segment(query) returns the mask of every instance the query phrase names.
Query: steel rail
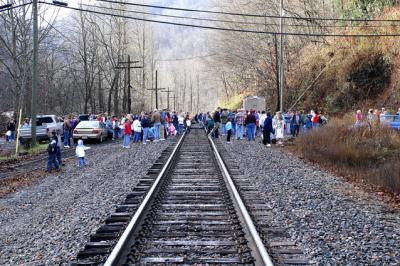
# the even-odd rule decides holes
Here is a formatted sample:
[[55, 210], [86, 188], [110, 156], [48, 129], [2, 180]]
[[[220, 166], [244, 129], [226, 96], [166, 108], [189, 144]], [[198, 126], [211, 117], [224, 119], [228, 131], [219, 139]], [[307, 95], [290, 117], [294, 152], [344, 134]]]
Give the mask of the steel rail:
[[211, 137], [212, 136], [207, 136], [210, 142], [213, 149], [214, 153], [226, 179], [230, 189], [236, 202], [238, 206], [245, 223], [254, 242], [257, 248], [257, 251], [261, 260], [262, 260], [263, 265], [268, 266], [272, 266], [274, 265], [271, 258], [268, 253], [263, 243], [247, 210], [229, 173], [226, 166], [215, 145]]
[[115, 246], [103, 266], [108, 266], [119, 265], [118, 262], [126, 244], [129, 240], [132, 232], [139, 224], [142, 216], [151, 201], [154, 194], [157, 189], [159, 184], [170, 166], [172, 161], [177, 153], [179, 148], [180, 147], [186, 133], [184, 133], [163, 167], [161, 171], [158, 175], [155, 181], [149, 190], [146, 196], [135, 213], [131, 220], [126, 228]]

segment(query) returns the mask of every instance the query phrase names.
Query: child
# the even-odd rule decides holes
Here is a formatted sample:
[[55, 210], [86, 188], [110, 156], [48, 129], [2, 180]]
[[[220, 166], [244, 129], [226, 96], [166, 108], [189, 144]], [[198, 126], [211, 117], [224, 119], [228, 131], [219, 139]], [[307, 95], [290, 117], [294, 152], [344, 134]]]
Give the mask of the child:
[[57, 171], [59, 168], [59, 164], [56, 158], [57, 149], [57, 145], [55, 140], [51, 140], [51, 141], [48, 146], [47, 150], [48, 154], [48, 161], [47, 168], [46, 172], [50, 172], [53, 168], [53, 164], [54, 166], [54, 167]]
[[227, 122], [225, 126], [225, 130], [227, 133], [227, 142], [230, 143], [230, 140], [232, 132], [232, 125], [230, 117], [229, 119], [228, 117]]
[[85, 155], [85, 150], [90, 149], [83, 145], [83, 141], [82, 140], [78, 140], [78, 144], [76, 148], [76, 155], [78, 158], [78, 163], [79, 167], [83, 167], [86, 166]]
[[175, 131], [176, 131], [175, 127], [171, 122], [169, 129], [169, 134], [170, 136], [174, 136], [175, 135]]

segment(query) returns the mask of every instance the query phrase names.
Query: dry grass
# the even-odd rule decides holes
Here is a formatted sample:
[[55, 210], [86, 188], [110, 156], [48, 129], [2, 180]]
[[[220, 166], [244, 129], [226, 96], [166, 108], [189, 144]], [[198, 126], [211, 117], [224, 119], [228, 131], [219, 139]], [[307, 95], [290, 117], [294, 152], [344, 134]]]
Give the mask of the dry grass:
[[350, 176], [360, 181], [364, 181], [371, 184], [379, 186], [386, 190], [391, 192], [400, 193], [400, 134], [388, 128], [370, 127], [353, 128], [353, 117], [346, 117], [334, 119], [327, 125], [302, 136], [297, 142], [297, 150], [307, 159], [334, 168], [335, 171], [345, 176]]

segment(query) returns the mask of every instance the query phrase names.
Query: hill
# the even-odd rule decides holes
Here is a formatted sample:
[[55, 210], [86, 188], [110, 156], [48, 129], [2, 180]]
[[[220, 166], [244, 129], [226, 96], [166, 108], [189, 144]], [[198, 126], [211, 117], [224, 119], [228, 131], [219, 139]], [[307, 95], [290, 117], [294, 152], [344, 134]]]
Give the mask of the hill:
[[[299, 70], [291, 73], [287, 76], [288, 90], [286, 101], [286, 106], [293, 106], [304, 109], [312, 108], [335, 114], [352, 110], [385, 107], [396, 111], [400, 103], [400, 86], [399, 81], [400, 71], [398, 67], [400, 60], [400, 37], [363, 37], [359, 38], [329, 37], [324, 43], [316, 44], [311, 44], [303, 48], [297, 60]], [[362, 26], [354, 25], [335, 32], [339, 34], [400, 34], [400, 22], [389, 21], [391, 22], [375, 22], [363, 23]], [[391, 7], [384, 10], [376, 19], [391, 20], [400, 19], [400, 7]]]

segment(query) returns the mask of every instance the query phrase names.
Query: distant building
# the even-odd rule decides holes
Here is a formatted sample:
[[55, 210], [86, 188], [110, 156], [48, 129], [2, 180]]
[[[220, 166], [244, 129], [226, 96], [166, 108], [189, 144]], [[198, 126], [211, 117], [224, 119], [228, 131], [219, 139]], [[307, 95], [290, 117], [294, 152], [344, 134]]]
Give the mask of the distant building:
[[254, 96], [249, 96], [251, 97], [246, 97], [243, 101], [243, 107], [246, 111], [247, 110], [253, 109], [257, 111], [261, 111], [266, 109], [266, 101], [264, 97]]

